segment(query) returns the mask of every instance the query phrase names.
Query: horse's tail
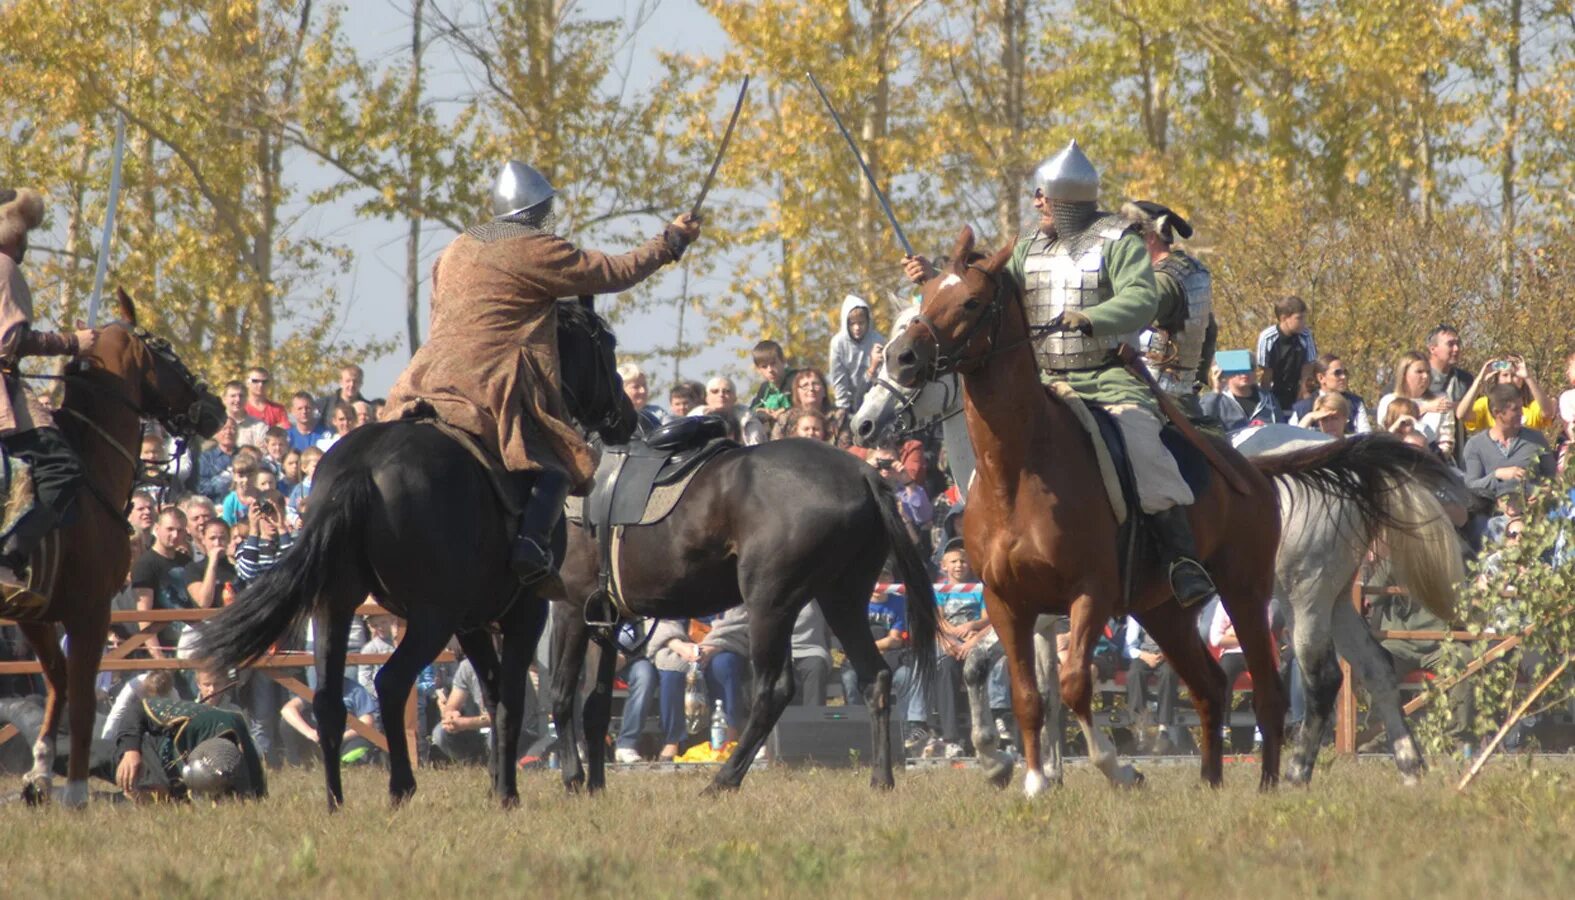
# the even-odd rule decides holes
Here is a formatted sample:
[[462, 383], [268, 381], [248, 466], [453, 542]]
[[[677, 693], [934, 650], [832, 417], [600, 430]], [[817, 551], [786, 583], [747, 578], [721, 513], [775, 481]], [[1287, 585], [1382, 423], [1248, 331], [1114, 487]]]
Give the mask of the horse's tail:
[[1466, 577], [1458, 540], [1436, 493], [1454, 490], [1454, 482], [1445, 463], [1434, 456], [1380, 434], [1341, 440], [1291, 453], [1252, 460], [1264, 475], [1300, 486], [1315, 496], [1351, 504], [1372, 535], [1388, 547], [1395, 580], [1434, 614], [1447, 621], [1452, 615], [1457, 586]]
[[197, 653], [216, 669], [223, 670], [253, 662], [268, 652], [272, 645], [313, 613], [324, 599], [325, 589], [335, 577], [359, 568], [353, 544], [367, 518], [375, 491], [370, 471], [359, 467], [314, 490], [311, 515], [299, 538], [272, 567], [246, 586], [234, 603], [203, 625]]
[[939, 628], [938, 615], [930, 574], [898, 511], [894, 490], [878, 473], [871, 469], [864, 474], [873, 498], [880, 511], [883, 527], [892, 549], [898, 575], [906, 587], [905, 609], [916, 674], [927, 680], [932, 676], [936, 662], [936, 641]]

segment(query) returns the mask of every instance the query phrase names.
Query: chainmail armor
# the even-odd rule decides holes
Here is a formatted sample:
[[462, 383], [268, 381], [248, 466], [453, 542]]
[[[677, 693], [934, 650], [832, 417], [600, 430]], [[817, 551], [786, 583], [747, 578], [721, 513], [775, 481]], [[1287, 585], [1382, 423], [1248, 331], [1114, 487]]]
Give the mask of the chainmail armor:
[[1181, 286], [1187, 305], [1181, 327], [1170, 334], [1168, 342], [1156, 328], [1145, 331], [1141, 340], [1151, 370], [1162, 387], [1175, 396], [1192, 395], [1197, 371], [1200, 367], [1207, 328], [1212, 309], [1212, 276], [1199, 260], [1180, 250], [1174, 250], [1154, 266], [1156, 273], [1162, 273], [1172, 278]]

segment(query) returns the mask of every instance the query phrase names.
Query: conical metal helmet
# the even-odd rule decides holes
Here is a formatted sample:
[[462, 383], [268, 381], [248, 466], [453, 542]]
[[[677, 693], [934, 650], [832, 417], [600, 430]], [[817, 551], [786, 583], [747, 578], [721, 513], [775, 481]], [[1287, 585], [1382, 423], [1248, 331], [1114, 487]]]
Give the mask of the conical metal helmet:
[[195, 797], [214, 799], [242, 790], [245, 762], [244, 754], [234, 742], [222, 737], [206, 739], [190, 752], [182, 767], [182, 780], [190, 794]]
[[492, 196], [493, 215], [500, 217], [515, 215], [555, 197], [555, 190], [543, 175], [533, 167], [517, 161], [509, 161], [500, 172]]
[[1096, 202], [1098, 198], [1099, 176], [1093, 165], [1084, 154], [1076, 141], [1072, 140], [1060, 153], [1041, 164], [1034, 173], [1034, 186], [1048, 199], [1054, 201], [1081, 202]]

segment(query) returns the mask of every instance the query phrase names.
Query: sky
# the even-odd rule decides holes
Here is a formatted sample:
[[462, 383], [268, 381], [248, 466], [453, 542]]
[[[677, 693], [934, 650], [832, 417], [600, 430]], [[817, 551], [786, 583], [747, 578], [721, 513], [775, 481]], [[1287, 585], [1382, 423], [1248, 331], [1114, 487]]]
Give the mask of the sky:
[[[398, 348], [386, 357], [365, 362], [367, 396], [384, 396], [409, 359], [404, 327], [404, 280], [406, 223], [357, 218], [352, 197], [314, 209], [300, 221], [299, 227], [347, 245], [355, 256], [350, 270], [335, 282], [345, 309], [343, 332], [348, 336], [398, 338]], [[657, 48], [699, 53], [717, 53], [726, 39], [714, 20], [691, 0], [661, 0], [655, 16], [641, 29], [631, 49], [631, 91], [644, 87], [654, 78], [653, 51]], [[403, 0], [347, 0], [343, 26], [359, 52], [372, 59], [404, 53], [409, 41], [407, 2]], [[621, 346], [637, 351], [672, 343], [677, 325], [676, 309], [659, 309], [624, 320], [617, 329]], [[739, 357], [740, 342], [710, 349], [685, 363], [683, 373], [688, 379], [714, 373], [743, 374], [746, 365]], [[448, 50], [436, 48], [429, 52], [428, 85], [432, 96], [452, 95], [466, 89]], [[591, 18], [628, 17], [639, 5], [639, 0], [577, 0], [583, 15]], [[305, 155], [298, 155], [288, 164], [299, 168], [289, 174], [306, 188], [330, 183], [334, 175]], [[431, 260], [454, 235], [448, 230], [431, 230], [425, 236], [423, 274], [429, 273]], [[656, 276], [656, 297], [676, 297], [678, 290], [677, 277], [665, 278], [668, 269]], [[661, 389], [669, 382], [667, 364], [653, 376], [653, 388]], [[690, 253], [706, 253], [704, 235]], [[597, 246], [607, 252], [624, 252], [629, 247]], [[426, 316], [427, 287], [423, 285], [423, 322]], [[652, 400], [665, 404], [665, 389]], [[698, 330], [692, 320], [685, 331], [693, 334]], [[452, 0], [439, 0], [445, 8], [453, 8]]]

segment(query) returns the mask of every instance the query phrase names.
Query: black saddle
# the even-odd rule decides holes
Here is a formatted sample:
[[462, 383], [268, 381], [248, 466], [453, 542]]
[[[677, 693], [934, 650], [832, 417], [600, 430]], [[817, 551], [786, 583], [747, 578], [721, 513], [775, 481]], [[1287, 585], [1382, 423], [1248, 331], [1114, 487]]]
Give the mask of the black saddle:
[[[1123, 595], [1123, 608], [1128, 607], [1133, 576], [1143, 558], [1154, 555], [1156, 542], [1146, 522], [1138, 496], [1134, 471], [1119, 427], [1112, 416], [1101, 406], [1089, 402], [1088, 407], [1097, 423], [1117, 473], [1128, 516], [1118, 532], [1118, 569], [1122, 573]], [[1188, 441], [1174, 425], [1167, 423], [1161, 428], [1161, 442], [1176, 461], [1181, 475], [1195, 496], [1201, 496], [1207, 490], [1213, 475], [1209, 462], [1202, 452]]]
[[611, 542], [613, 527], [640, 524], [654, 489], [682, 481], [717, 456], [740, 446], [728, 438], [725, 421], [715, 416], [683, 417], [623, 446], [605, 446], [590, 493], [584, 503], [583, 522], [597, 542], [600, 565], [599, 590], [587, 608], [587, 622], [597, 626], [613, 625], [621, 599], [612, 596], [611, 573]]

